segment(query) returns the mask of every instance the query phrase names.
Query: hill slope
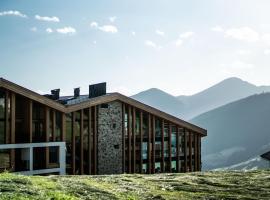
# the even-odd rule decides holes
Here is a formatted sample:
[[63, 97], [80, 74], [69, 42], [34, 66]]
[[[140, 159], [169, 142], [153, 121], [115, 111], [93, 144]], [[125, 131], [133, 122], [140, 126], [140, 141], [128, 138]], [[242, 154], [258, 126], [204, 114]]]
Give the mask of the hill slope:
[[270, 93], [263, 93], [265, 94], [255, 95], [249, 97], [226, 105], [203, 114], [191, 120], [191, 122], [207, 129], [208, 131], [208, 136], [203, 141], [202, 147], [203, 159], [203, 165], [204, 169], [210, 169], [228, 166], [245, 161], [251, 158], [270, 150]]
[[144, 103], [161, 110], [176, 116], [181, 117], [185, 110], [185, 105], [179, 100], [175, 97], [163, 91], [156, 88], [151, 88], [151, 89], [141, 92], [131, 97], [133, 98]]
[[181, 199], [185, 200], [190, 199], [270, 199], [270, 171], [263, 171], [237, 172], [218, 172], [196, 173], [143, 175], [136, 174], [132, 175], [95, 176], [23, 176], [5, 173], [0, 174], [0, 199], [35, 199], [39, 200], [46, 199], [71, 199], [105, 199], [109, 200], [124, 199], [154, 199], [158, 200], [171, 199]]
[[270, 86], [256, 86], [242, 80], [238, 78], [228, 78], [213, 86], [196, 94], [189, 96], [180, 96], [176, 97], [165, 92], [161, 90], [154, 88], [141, 92], [131, 97], [133, 98], [176, 116], [184, 119], [188, 120], [198, 115], [231, 102], [247, 97], [251, 95], [258, 94], [263, 92], [270, 91]]

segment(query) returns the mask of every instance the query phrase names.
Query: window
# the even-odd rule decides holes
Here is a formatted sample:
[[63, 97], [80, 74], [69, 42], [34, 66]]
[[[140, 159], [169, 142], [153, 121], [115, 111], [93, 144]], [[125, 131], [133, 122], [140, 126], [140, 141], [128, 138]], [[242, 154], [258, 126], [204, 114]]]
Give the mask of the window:
[[5, 142], [5, 106], [6, 108], [5, 103], [5, 93], [2, 91], [0, 91], [0, 144], [4, 144]]
[[72, 158], [71, 159], [72, 151], [72, 115], [73, 114], [70, 113], [66, 114], [66, 150], [67, 148], [66, 152], [66, 156], [67, 168], [70, 167], [71, 162]]
[[176, 143], [176, 127], [174, 126], [172, 126], [171, 139], [171, 155], [172, 157], [176, 157], [176, 150], [177, 152]]
[[33, 131], [32, 129], [33, 138], [33, 142], [45, 142], [46, 138], [45, 129], [44, 118], [45, 114], [45, 110], [43, 105], [37, 103], [33, 103], [33, 114], [32, 125]]
[[61, 113], [57, 111], [55, 111], [56, 122], [55, 127], [55, 141], [61, 141], [61, 135], [62, 129], [61, 131], [62, 121], [62, 113]]
[[143, 142], [142, 145], [142, 159], [146, 159], [144, 160], [148, 159], [147, 151], [148, 151], [147, 147], [148, 149], [147, 142]]

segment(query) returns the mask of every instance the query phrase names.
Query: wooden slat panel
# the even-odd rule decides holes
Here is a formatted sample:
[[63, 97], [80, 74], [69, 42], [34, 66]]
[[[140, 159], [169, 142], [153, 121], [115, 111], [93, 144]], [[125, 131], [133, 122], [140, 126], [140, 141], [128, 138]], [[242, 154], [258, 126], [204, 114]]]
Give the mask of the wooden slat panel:
[[131, 158], [132, 160], [131, 155], [131, 123], [132, 125], [131, 120], [131, 106], [128, 106], [128, 173], [131, 173]]
[[28, 100], [28, 117], [27, 121], [28, 125], [28, 130], [30, 141], [28, 142], [32, 143], [33, 131], [32, 125], [33, 117], [33, 104], [32, 100]]
[[75, 154], [76, 156], [75, 152], [76, 148], [75, 144], [76, 146], [75, 139], [75, 133], [76, 135], [75, 130], [75, 112], [73, 112], [72, 115], [72, 174], [75, 174]]
[[97, 150], [98, 146], [97, 141], [98, 133], [97, 129], [97, 125], [98, 121], [97, 123], [98, 118], [97, 115], [98, 115], [98, 111], [97, 106], [94, 106], [94, 118], [95, 116], [94, 123], [94, 138], [93, 136], [94, 140], [94, 174], [96, 175], [98, 173], [97, 170], [98, 161], [97, 160]]
[[140, 150], [141, 148], [140, 155], [140, 173], [142, 173], [143, 160], [142, 151], [143, 137], [143, 113], [140, 109]]
[[[11, 119], [10, 132], [11, 133], [10, 138], [10, 143], [13, 144], [15, 143], [15, 127], [16, 117], [15, 113], [16, 107], [16, 97], [14, 93], [12, 93], [14, 92], [10, 93], [11, 106], [11, 117], [10, 115]], [[10, 159], [11, 165], [11, 170], [14, 171], [15, 169], [15, 150], [13, 149], [10, 151], [11, 155], [11, 161]]]
[[180, 172], [180, 165], [179, 164], [180, 160], [180, 156], [179, 141], [179, 133], [180, 135], [179, 131], [179, 127], [177, 125], [176, 128], [176, 158], [177, 156], [176, 163], [176, 171], [179, 172]]
[[84, 123], [84, 119], [83, 110], [81, 110], [80, 113], [80, 174], [84, 174], [84, 158], [83, 143], [83, 139]]
[[132, 165], [132, 172], [135, 173], [136, 169], [135, 171], [136, 165], [136, 136], [135, 132], [136, 118], [136, 111], [134, 107], [133, 107], [132, 111], [133, 109], [132, 116], [133, 114], [132, 121], [132, 145], [133, 143], [132, 148], [132, 156], [133, 160]]
[[192, 143], [193, 139], [192, 141], [192, 135], [193, 135], [191, 131], [189, 131], [189, 161], [190, 159], [189, 165], [190, 171], [194, 171], [192, 169]]
[[53, 115], [52, 116], [52, 135], [53, 141], [56, 141], [56, 133], [55, 135], [56, 131], [56, 115], [55, 110], [52, 110]]
[[[49, 128], [50, 122], [50, 111], [49, 107], [45, 106], [45, 135], [46, 133], [45, 140], [47, 142], [49, 142], [49, 132], [50, 126]], [[45, 163], [46, 168], [49, 168], [49, 147], [46, 147], [45, 150], [45, 155], [46, 165]]]
[[161, 124], [162, 122], [161, 133], [161, 137], [162, 141], [161, 146], [162, 155], [161, 164], [161, 172], [164, 172], [165, 171], [164, 166], [164, 119], [162, 119]]
[[185, 146], [184, 151], [184, 158], [185, 156], [184, 164], [185, 162], [184, 172], [187, 172], [187, 150], [188, 152], [187, 147], [187, 133], [186, 129], [183, 130], [184, 134], [184, 142]]
[[65, 113], [61, 113], [62, 122], [61, 127], [61, 141], [66, 141], [66, 117]]
[[91, 116], [92, 107], [88, 108], [88, 121], [89, 125], [88, 136], [88, 173], [91, 174], [92, 158], [92, 154], [91, 150], [92, 146], [91, 134], [92, 126], [91, 119], [92, 121], [92, 114]]
[[151, 171], [151, 166], [152, 168], [151, 161], [151, 149], [152, 151], [151, 146], [151, 116], [152, 115], [148, 114], [148, 170], [147, 170], [150, 175]]
[[152, 123], [152, 173], [155, 173], [155, 156], [156, 158], [155, 153], [155, 116], [153, 116]]
[[169, 136], [169, 172], [171, 172], [171, 168], [172, 156], [171, 141], [172, 126], [171, 122], [170, 124], [169, 122], [169, 134], [168, 132]]
[[126, 104], [122, 103], [122, 172], [125, 173], [125, 164], [126, 160], [125, 155], [125, 131], [126, 131], [125, 128], [125, 105]]
[[10, 135], [11, 137], [10, 131], [9, 116], [10, 118], [9, 114], [8, 105], [9, 93], [6, 89], [5, 96], [5, 143], [8, 144], [10, 143]]
[[195, 138], [194, 143], [194, 153], [195, 157], [194, 160], [195, 164], [194, 162], [195, 167], [195, 171], [198, 171], [198, 155], [197, 148], [198, 150], [197, 145], [197, 134], [194, 133], [194, 140]]

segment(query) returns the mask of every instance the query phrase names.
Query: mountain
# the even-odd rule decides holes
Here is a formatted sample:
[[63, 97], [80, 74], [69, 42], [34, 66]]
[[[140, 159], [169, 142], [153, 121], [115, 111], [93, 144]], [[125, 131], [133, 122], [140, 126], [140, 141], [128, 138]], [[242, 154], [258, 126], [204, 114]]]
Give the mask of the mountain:
[[161, 110], [176, 116], [180, 117], [182, 112], [184, 112], [186, 108], [185, 104], [184, 104], [174, 96], [171, 95], [163, 91], [156, 88], [151, 88], [151, 89], [141, 92], [131, 97], [133, 98], [144, 103]]
[[236, 164], [247, 160], [270, 150], [270, 93], [263, 93], [258, 95], [254, 95], [231, 103], [205, 113], [191, 120], [191, 122], [207, 129], [208, 131], [208, 136], [203, 139], [202, 149], [203, 169], [213, 169]]
[[161, 90], [154, 88], [141, 92], [131, 97], [133, 98], [176, 116], [182, 118], [186, 120], [193, 118], [198, 115], [231, 102], [247, 97], [251, 95], [269, 91], [270, 93], [270, 86], [257, 86], [242, 80], [238, 78], [228, 78], [213, 86], [196, 94], [189, 96], [180, 96], [176, 97], [165, 92]]
[[243, 171], [252, 170], [265, 169], [269, 168], [269, 162], [263, 159], [259, 156], [256, 156], [256, 157], [249, 159], [246, 161], [242, 162], [226, 167], [214, 169], [213, 171], [219, 171], [236, 170], [245, 170]]
[[191, 96], [178, 96], [177, 98], [187, 106], [185, 114], [184, 113], [185, 118], [190, 119], [198, 115], [213, 109], [234, 101], [247, 97], [254, 94], [258, 94], [263, 92], [270, 91], [270, 86], [257, 86], [242, 80], [238, 78], [233, 77], [224, 80], [217, 84], [209, 88]]

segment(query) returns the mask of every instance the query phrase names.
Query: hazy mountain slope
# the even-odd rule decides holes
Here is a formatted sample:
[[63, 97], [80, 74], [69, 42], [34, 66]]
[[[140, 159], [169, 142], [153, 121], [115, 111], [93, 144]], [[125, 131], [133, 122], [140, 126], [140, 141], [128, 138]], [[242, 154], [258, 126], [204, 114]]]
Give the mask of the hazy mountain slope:
[[256, 157], [249, 159], [246, 161], [242, 162], [229, 166], [221, 168], [218, 168], [213, 171], [218, 171], [235, 170], [251, 170], [264, 169], [268, 169], [269, 167], [269, 162], [265, 160], [259, 156], [256, 156]]
[[203, 165], [204, 169], [212, 169], [232, 165], [241, 162], [270, 150], [270, 93], [263, 93], [265, 94], [255, 95], [249, 97], [226, 105], [203, 114], [191, 120], [191, 122], [207, 129], [208, 131], [208, 136], [203, 139], [202, 149], [203, 157]]
[[182, 114], [185, 110], [185, 105], [179, 100], [175, 97], [161, 90], [154, 88], [147, 90], [130, 97], [149, 105], [150, 105], [156, 108], [169, 113], [176, 116], [183, 117]]
[[265, 91], [270, 91], [270, 86], [260, 86], [258, 87], [254, 85], [242, 80], [238, 78], [228, 78], [217, 84], [203, 91], [198, 93], [191, 96], [179, 96], [178, 99], [184, 103], [185, 103], [187, 107], [184, 116], [188, 119], [192, 118], [198, 115], [213, 109], [234, 101], [247, 97], [251, 95], [261, 93]]

